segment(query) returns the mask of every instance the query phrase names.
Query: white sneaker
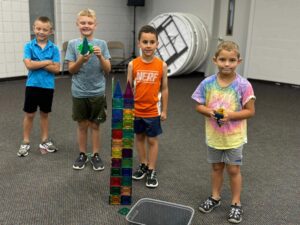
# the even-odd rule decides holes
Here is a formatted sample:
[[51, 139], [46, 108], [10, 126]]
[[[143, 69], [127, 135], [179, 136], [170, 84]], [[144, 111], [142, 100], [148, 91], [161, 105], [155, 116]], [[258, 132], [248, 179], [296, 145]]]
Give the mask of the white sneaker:
[[28, 152], [30, 149], [30, 144], [28, 143], [22, 143], [17, 153], [18, 156], [20, 157], [24, 156], [24, 157], [28, 155], [29, 154]]
[[53, 142], [49, 139], [47, 139], [47, 140], [40, 144], [39, 147], [39, 148], [47, 151], [48, 152], [52, 152], [50, 153], [55, 152], [59, 149], [53, 144]]

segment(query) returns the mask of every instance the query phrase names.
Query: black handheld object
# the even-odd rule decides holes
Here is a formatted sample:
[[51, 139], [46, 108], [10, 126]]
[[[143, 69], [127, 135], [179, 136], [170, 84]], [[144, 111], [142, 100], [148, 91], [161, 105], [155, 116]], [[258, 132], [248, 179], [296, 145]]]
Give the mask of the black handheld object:
[[217, 120], [217, 123], [220, 128], [222, 124], [220, 120], [224, 118], [224, 115], [220, 113], [216, 112], [215, 111], [214, 115]]

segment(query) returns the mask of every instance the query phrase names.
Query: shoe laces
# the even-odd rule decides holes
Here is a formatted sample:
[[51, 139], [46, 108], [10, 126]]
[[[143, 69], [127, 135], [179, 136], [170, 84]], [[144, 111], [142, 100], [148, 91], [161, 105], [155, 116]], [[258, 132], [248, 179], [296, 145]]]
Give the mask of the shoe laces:
[[46, 139], [48, 140], [45, 140], [43, 144], [47, 145], [48, 147], [53, 146], [54, 146], [54, 145], [51, 139]]
[[84, 154], [80, 154], [78, 161], [84, 161], [84, 157], [85, 155]]
[[153, 170], [150, 175], [150, 179], [153, 180], [151, 179], [156, 179], [156, 171]]
[[211, 199], [210, 198], [208, 199], [204, 202], [204, 207], [208, 207], [209, 208], [211, 206], [213, 206], [213, 203]]
[[147, 170], [146, 171], [146, 166], [144, 166], [141, 164], [140, 164], [137, 169], [137, 171], [141, 173], [145, 173]]
[[229, 217], [233, 217], [236, 218], [240, 216], [241, 214], [241, 209], [239, 206], [238, 208], [236, 204], [235, 206], [232, 206], [231, 209], [229, 216]]
[[27, 150], [27, 149], [29, 145], [30, 144], [21, 144], [20, 148], [23, 150]]
[[100, 158], [98, 154], [95, 154], [93, 158], [97, 161], [100, 161]]

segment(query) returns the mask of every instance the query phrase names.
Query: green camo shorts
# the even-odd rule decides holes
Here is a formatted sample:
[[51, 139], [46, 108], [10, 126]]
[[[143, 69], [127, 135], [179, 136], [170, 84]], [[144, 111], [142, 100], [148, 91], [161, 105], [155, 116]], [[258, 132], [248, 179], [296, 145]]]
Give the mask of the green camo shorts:
[[79, 122], [85, 120], [91, 121], [92, 122], [98, 124], [102, 123], [106, 121], [106, 114], [107, 106], [106, 97], [104, 96], [96, 96], [98, 97], [81, 98], [77, 98], [73, 97], [73, 114], [72, 116], [74, 121], [78, 121]]

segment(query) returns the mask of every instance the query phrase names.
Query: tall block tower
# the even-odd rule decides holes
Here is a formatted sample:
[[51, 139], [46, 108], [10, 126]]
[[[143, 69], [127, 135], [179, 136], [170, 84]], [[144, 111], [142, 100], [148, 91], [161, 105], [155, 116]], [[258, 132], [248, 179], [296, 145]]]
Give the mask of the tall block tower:
[[132, 90], [129, 82], [128, 81], [124, 95], [122, 92], [119, 81], [118, 81], [116, 85], [113, 93], [112, 106], [112, 130], [111, 153], [111, 167], [110, 186], [110, 190], [109, 203], [113, 205], [130, 205], [132, 201], [132, 158], [133, 154], [134, 134], [133, 125], [134, 115], [133, 111], [134, 107], [134, 102]]

